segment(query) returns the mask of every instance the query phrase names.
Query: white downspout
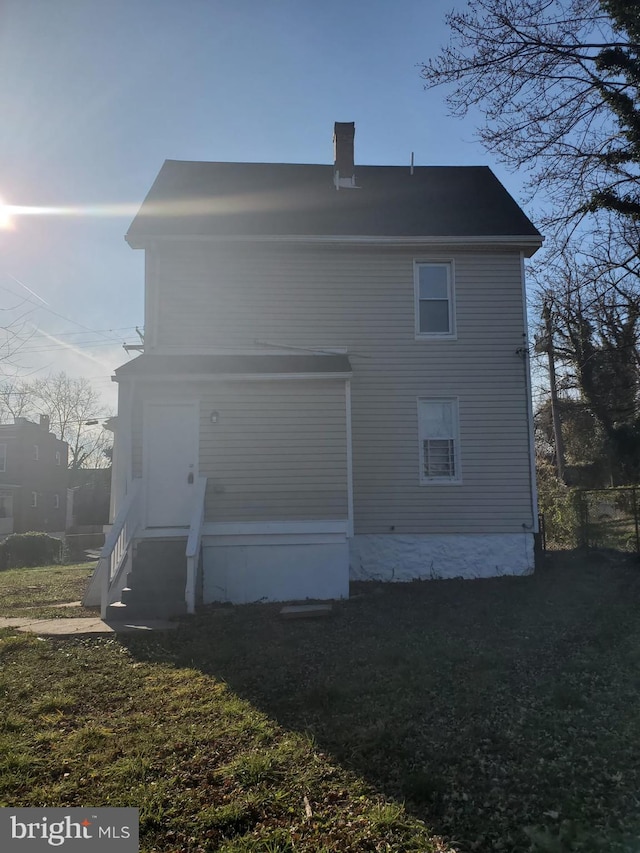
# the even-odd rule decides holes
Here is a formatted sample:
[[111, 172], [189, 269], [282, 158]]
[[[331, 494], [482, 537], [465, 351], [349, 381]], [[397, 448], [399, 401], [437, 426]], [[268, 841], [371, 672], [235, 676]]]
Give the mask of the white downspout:
[[524, 252], [520, 252], [521, 280], [522, 290], [523, 315], [525, 335], [524, 341], [525, 355], [523, 359], [524, 365], [527, 404], [530, 472], [531, 492], [531, 502], [533, 517], [533, 532], [538, 534], [539, 530], [537, 482], [535, 460], [535, 446], [531, 378], [528, 350], [529, 341], [528, 336], [528, 324], [525, 277]]
[[352, 442], [352, 422], [351, 399], [351, 382], [348, 378], [345, 382], [346, 429], [347, 474], [348, 519], [348, 538], [353, 538], [354, 534], [354, 509], [353, 486], [353, 465]]

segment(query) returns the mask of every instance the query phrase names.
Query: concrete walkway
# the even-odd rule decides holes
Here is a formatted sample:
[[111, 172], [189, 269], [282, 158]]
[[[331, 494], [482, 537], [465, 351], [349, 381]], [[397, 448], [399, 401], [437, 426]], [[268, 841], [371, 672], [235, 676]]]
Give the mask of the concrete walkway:
[[125, 621], [107, 623], [97, 617], [74, 617], [55, 619], [36, 619], [29, 617], [0, 617], [0, 628], [10, 627], [19, 631], [33, 633], [43, 636], [84, 636], [109, 635], [123, 633], [140, 633], [154, 631], [163, 631], [175, 629], [179, 623], [174, 621], [158, 620], [140, 620], [129, 623]]

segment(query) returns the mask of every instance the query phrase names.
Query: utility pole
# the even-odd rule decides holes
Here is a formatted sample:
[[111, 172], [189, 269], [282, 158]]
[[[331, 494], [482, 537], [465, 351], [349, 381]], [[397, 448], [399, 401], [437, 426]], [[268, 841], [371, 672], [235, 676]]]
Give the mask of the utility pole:
[[565, 458], [559, 411], [559, 406], [555, 368], [555, 361], [552, 323], [549, 303], [546, 299], [543, 306], [543, 317], [546, 333], [546, 340], [540, 350], [546, 351], [548, 358], [548, 366], [550, 381], [551, 404], [557, 472], [559, 480], [564, 483]]

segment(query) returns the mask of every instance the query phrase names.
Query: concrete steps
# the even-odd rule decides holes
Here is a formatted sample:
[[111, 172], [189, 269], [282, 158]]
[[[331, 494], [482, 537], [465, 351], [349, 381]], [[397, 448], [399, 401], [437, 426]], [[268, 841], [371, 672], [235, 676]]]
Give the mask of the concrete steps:
[[147, 539], [139, 541], [135, 549], [132, 565], [132, 571], [128, 573], [125, 587], [121, 594], [121, 601], [110, 605], [107, 610], [107, 621], [112, 620], [117, 621], [146, 618], [163, 619], [186, 613], [186, 605], [184, 595], [186, 579], [186, 537], [177, 539]]

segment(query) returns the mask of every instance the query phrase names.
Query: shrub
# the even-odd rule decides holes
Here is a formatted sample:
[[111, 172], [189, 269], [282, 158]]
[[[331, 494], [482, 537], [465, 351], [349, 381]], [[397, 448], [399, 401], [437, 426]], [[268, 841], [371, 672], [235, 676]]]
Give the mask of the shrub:
[[66, 535], [64, 541], [62, 552], [62, 561], [66, 564], [70, 564], [84, 561], [86, 557], [84, 542], [84, 537], [80, 535]]
[[22, 534], [13, 534], [7, 537], [0, 545], [0, 568], [5, 569], [19, 567], [26, 567], [50, 564], [60, 562], [62, 545], [60, 540], [41, 532], [29, 532]]
[[86, 534], [66, 534], [62, 552], [62, 561], [67, 564], [82, 562], [87, 559], [86, 551], [89, 549], [100, 551], [104, 545], [105, 537], [104, 533], [90, 533]]
[[579, 543], [580, 520], [575, 491], [558, 480], [554, 467], [545, 460], [537, 459], [537, 477], [539, 509], [544, 516], [547, 543], [552, 546], [570, 548], [576, 547]]

